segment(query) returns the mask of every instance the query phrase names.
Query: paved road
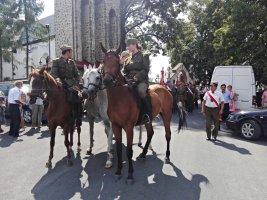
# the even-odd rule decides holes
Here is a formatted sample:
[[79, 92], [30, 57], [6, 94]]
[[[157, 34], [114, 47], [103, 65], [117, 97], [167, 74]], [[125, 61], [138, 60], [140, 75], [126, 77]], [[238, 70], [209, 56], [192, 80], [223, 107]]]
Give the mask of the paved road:
[[[49, 135], [45, 127], [39, 132], [33, 132], [28, 129], [17, 139], [10, 138], [6, 133], [0, 135], [0, 200], [28, 200], [32, 199], [47, 200], [88, 199], [93, 200], [98, 199], [107, 200], [111, 199], [144, 200], [196, 200], [200, 199], [207, 200], [262, 200], [267, 199], [267, 161], [266, 157], [267, 149], [267, 141], [255, 142], [247, 142], [228, 133], [221, 132], [216, 143], [206, 141], [203, 117], [196, 112], [188, 117], [189, 128], [177, 135], [177, 127], [174, 117], [172, 126], [171, 159], [172, 163], [167, 165], [163, 162], [166, 144], [164, 136], [164, 130], [161, 122], [155, 122], [155, 133], [152, 143], [154, 151], [149, 151], [146, 162], [134, 161], [135, 173], [135, 184], [130, 186], [125, 184], [128, 164], [124, 163], [123, 178], [119, 183], [114, 181], [114, 167], [108, 170], [104, 169], [106, 144], [103, 125], [99, 122], [96, 126], [94, 156], [86, 156], [85, 152], [89, 141], [87, 122], [83, 125], [82, 142], [82, 151], [80, 155], [74, 152], [74, 163], [73, 167], [67, 167], [65, 158], [66, 152], [63, 141], [62, 130], [58, 129], [56, 138], [55, 155], [53, 162], [53, 167], [50, 171], [44, 167], [48, 157], [49, 149]], [[136, 144], [134, 150], [134, 160], [141, 150]], [[135, 142], [137, 142], [138, 135], [136, 130]], [[124, 153], [124, 161], [127, 158]]]

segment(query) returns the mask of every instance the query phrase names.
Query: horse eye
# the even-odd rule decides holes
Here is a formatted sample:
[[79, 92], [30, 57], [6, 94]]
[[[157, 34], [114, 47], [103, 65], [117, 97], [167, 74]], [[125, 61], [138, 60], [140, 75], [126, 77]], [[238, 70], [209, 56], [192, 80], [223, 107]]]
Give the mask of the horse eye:
[[98, 80], [101, 78], [98, 76], [95, 78]]

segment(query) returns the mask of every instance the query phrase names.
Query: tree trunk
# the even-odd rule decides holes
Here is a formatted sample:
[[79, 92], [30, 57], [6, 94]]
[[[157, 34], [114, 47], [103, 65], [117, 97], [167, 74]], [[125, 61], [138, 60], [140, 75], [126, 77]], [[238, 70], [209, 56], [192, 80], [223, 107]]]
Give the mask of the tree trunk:
[[125, 16], [126, 18], [126, 14], [124, 8], [125, 10], [125, 1], [123, 0], [121, 0], [120, 9], [120, 23], [121, 35], [120, 42], [122, 50], [125, 51], [126, 49], [126, 28], [125, 30], [126, 21]]

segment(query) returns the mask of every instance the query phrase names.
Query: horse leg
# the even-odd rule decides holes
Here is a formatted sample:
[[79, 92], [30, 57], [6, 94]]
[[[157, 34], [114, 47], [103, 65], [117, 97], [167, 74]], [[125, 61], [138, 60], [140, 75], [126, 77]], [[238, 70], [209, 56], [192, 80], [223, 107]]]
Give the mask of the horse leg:
[[116, 143], [117, 159], [118, 159], [117, 170], [115, 174], [116, 181], [117, 179], [118, 181], [121, 177], [122, 163], [122, 128], [116, 125], [112, 124], [112, 129], [115, 135]]
[[139, 137], [138, 146], [141, 147], [142, 145], [142, 127], [140, 124], [139, 129]]
[[111, 126], [111, 123], [107, 120], [104, 121], [105, 127], [105, 131], [107, 135], [108, 144], [107, 153], [107, 160], [105, 166], [105, 168], [111, 168], [112, 166], [113, 155], [112, 152], [112, 140], [113, 134]]
[[138, 157], [138, 159], [142, 159], [141, 160], [146, 158], [146, 153], [147, 155], [148, 148], [150, 145], [152, 138], [154, 134], [154, 132], [153, 128], [152, 123], [147, 124], [144, 126], [146, 126], [147, 134], [147, 140], [145, 145], [143, 149], [143, 151]]
[[132, 184], [134, 179], [133, 178], [133, 172], [134, 172], [132, 160], [133, 152], [132, 146], [133, 142], [133, 128], [135, 127], [131, 126], [133, 127], [128, 127], [125, 129], [124, 129], [126, 133], [127, 137], [127, 144], [126, 153], [128, 160], [129, 167], [128, 170], [128, 176], [126, 182], [128, 184]]
[[68, 136], [70, 129], [67, 124], [64, 128], [64, 133], [65, 139], [64, 143], [67, 149], [67, 163], [70, 167], [72, 165], [71, 156], [71, 152], [69, 146], [70, 148], [70, 143], [68, 137]]
[[73, 126], [69, 128], [70, 138], [69, 144], [69, 148], [72, 153], [73, 149], [72, 151], [73, 143], [73, 138], [74, 130], [74, 126]]
[[94, 145], [94, 138], [93, 140], [94, 134], [94, 117], [88, 117], [90, 129], [90, 145], [88, 149], [87, 150], [87, 155], [91, 155], [92, 153], [92, 149]]
[[50, 152], [48, 162], [46, 163], [46, 167], [49, 168], [53, 167], [52, 166], [52, 161], [54, 149], [55, 139], [56, 127], [51, 127], [49, 128], [50, 130], [51, 135], [50, 142]]
[[166, 164], [170, 163], [170, 146], [171, 134], [170, 125], [171, 119], [171, 115], [169, 114], [165, 115], [167, 114], [163, 114], [163, 120], [165, 128], [165, 136], [167, 143], [167, 147], [165, 161]]
[[80, 135], [81, 133], [81, 126], [77, 126], [78, 139], [77, 148], [77, 152], [80, 153], [81, 149]]

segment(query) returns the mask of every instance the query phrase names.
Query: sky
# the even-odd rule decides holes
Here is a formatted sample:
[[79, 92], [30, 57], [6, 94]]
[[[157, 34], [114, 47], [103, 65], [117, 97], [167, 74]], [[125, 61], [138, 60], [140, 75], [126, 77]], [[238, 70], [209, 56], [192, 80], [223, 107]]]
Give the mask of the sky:
[[[157, 57], [151, 57], [151, 77], [155, 78], [160, 72], [162, 69], [162, 67], [164, 67], [166, 71], [167, 69], [170, 65], [169, 62], [169, 58], [165, 56], [159, 55], [155, 56]], [[54, 0], [43, 0], [44, 4], [44, 11], [39, 18], [41, 18], [40, 19], [54, 14]]]

